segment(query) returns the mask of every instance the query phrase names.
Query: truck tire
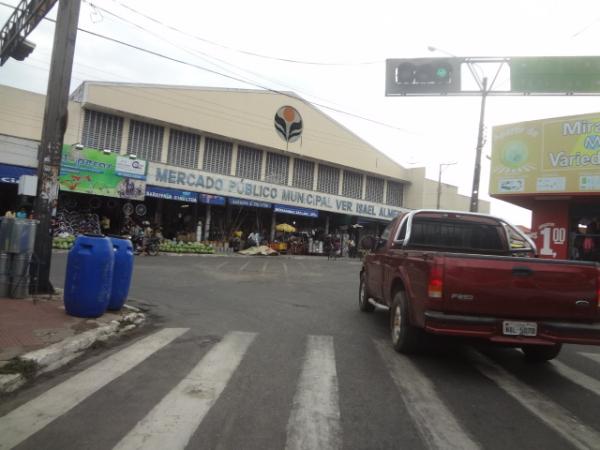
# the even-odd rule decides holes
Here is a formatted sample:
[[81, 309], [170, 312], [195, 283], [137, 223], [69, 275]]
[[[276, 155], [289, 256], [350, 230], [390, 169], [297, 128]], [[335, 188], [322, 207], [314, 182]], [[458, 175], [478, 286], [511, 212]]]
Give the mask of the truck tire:
[[553, 359], [557, 357], [561, 350], [563, 344], [556, 344], [558, 345], [550, 346], [534, 345], [524, 346], [521, 348], [524, 354], [525, 360], [529, 362], [537, 363], [546, 362]]
[[413, 353], [419, 350], [420, 346], [420, 338], [422, 334], [421, 330], [410, 325], [409, 318], [408, 303], [404, 292], [400, 291], [395, 294], [390, 311], [390, 323], [392, 343], [393, 347], [397, 352], [406, 354]]
[[374, 312], [375, 306], [368, 301], [370, 297], [366, 287], [365, 274], [361, 273], [360, 279], [359, 290], [359, 299], [358, 297], [360, 311], [365, 312]]

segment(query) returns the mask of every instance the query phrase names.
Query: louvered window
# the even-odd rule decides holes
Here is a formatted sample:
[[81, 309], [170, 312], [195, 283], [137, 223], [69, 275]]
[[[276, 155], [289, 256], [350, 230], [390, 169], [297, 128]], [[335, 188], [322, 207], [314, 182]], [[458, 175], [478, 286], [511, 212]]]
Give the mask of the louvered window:
[[85, 110], [83, 130], [82, 133], [82, 143], [85, 147], [89, 147], [101, 150], [108, 149], [114, 152], [120, 153], [122, 136], [123, 118], [113, 115], [90, 110]]
[[344, 196], [357, 199], [362, 199], [363, 176], [362, 174], [345, 170], [344, 173], [343, 185], [342, 192]]
[[387, 183], [387, 195], [386, 202], [388, 205], [401, 207], [403, 204], [403, 184], [397, 182], [393, 182], [388, 180]]
[[336, 168], [327, 165], [319, 164], [318, 173], [317, 190], [323, 192], [337, 195], [339, 191], [340, 170]]
[[267, 153], [267, 163], [265, 181], [272, 183], [278, 184], [287, 185], [288, 180], [289, 158], [288, 156], [272, 153]]
[[130, 120], [130, 125], [128, 141], [128, 153], [137, 155], [140, 158], [148, 161], [161, 162], [161, 157], [163, 141], [164, 128], [160, 126], [134, 120]]
[[203, 165], [203, 169], [210, 172], [228, 175], [231, 173], [232, 150], [233, 145], [232, 143], [210, 138], [206, 138]]
[[380, 178], [370, 176], [366, 176], [366, 195], [365, 200], [378, 203], [383, 203], [384, 187], [384, 180]]
[[236, 176], [249, 179], [260, 180], [263, 153], [262, 150], [257, 149], [240, 145], [238, 148], [238, 153], [236, 165]]
[[172, 129], [170, 133], [169, 142], [168, 159], [168, 163], [174, 165], [192, 168], [196, 168], [198, 164], [198, 160], [200, 137], [198, 135]]
[[309, 190], [313, 190], [314, 174], [314, 162], [295, 158], [294, 163], [292, 185], [295, 187], [304, 189]]

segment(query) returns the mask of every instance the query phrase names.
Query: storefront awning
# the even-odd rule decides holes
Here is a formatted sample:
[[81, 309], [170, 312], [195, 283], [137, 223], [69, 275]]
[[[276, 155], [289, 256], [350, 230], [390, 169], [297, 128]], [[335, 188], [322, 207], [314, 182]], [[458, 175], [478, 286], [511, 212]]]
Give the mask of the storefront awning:
[[229, 204], [237, 206], [245, 206], [263, 208], [268, 208], [270, 209], [272, 205], [271, 203], [252, 200], [249, 200], [237, 198], [229, 198], [228, 200]]
[[317, 218], [318, 216], [318, 210], [310, 209], [306, 208], [294, 207], [283, 205], [276, 204], [274, 207], [274, 212], [279, 213], [294, 215], [306, 217], [310, 217]]
[[200, 203], [212, 205], [225, 205], [226, 201], [226, 198], [222, 196], [215, 195], [202, 193], [199, 193], [198, 196]]
[[19, 178], [23, 175], [35, 175], [37, 170], [33, 168], [17, 166], [5, 164], [0, 164], [0, 183], [19, 184]]
[[146, 185], [146, 190], [145, 195], [148, 197], [158, 198], [163, 199], [180, 201], [190, 203], [198, 203], [198, 197], [196, 192], [185, 191], [168, 188], [165, 188], [156, 186]]

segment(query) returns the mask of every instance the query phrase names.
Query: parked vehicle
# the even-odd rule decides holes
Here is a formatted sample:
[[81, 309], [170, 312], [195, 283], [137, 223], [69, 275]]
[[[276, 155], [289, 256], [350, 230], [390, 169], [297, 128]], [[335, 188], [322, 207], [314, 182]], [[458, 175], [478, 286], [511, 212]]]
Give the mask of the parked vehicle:
[[425, 333], [476, 338], [521, 348], [529, 361], [546, 361], [558, 356], [563, 343], [600, 345], [600, 265], [592, 262], [538, 259], [534, 242], [506, 221], [488, 215], [436, 210], [419, 210], [406, 213], [393, 220], [380, 237], [363, 239], [362, 246], [370, 250], [365, 259], [360, 273], [359, 306], [363, 312], [373, 311], [376, 303], [389, 307], [392, 343], [397, 352], [408, 353], [417, 350]]

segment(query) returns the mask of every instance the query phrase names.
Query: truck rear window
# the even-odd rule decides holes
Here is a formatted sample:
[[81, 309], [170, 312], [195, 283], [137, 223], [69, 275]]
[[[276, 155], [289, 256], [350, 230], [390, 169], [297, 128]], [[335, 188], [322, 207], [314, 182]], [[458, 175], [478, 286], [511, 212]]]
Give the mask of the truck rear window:
[[414, 217], [410, 236], [410, 245], [415, 246], [421, 246], [443, 248], [451, 250], [473, 252], [506, 252], [507, 248], [503, 236], [505, 232], [500, 224], [496, 225], [472, 222], [456, 222], [449, 220], [439, 220]]

